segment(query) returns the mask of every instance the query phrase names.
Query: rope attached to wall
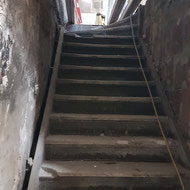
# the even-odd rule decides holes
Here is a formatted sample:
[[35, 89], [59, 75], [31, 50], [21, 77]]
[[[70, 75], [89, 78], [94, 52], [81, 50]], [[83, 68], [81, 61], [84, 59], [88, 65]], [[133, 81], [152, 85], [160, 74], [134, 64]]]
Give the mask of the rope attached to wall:
[[161, 122], [159, 118], [158, 112], [156, 107], [152, 93], [150, 89], [150, 87], [146, 76], [143, 68], [139, 53], [137, 47], [135, 39], [134, 31], [133, 26], [132, 20], [132, 16], [130, 14], [130, 22], [132, 34], [133, 41], [136, 52], [138, 59], [139, 65], [141, 69], [143, 75], [144, 81], [145, 79], [146, 84], [151, 100], [154, 111], [156, 118], [157, 121], [163, 138], [165, 142], [166, 146], [168, 152], [172, 163], [174, 167], [177, 174], [178, 178], [179, 179], [182, 190], [186, 190], [185, 189], [181, 174], [180, 173], [178, 168], [171, 151], [169, 145], [168, 141], [164, 132]]

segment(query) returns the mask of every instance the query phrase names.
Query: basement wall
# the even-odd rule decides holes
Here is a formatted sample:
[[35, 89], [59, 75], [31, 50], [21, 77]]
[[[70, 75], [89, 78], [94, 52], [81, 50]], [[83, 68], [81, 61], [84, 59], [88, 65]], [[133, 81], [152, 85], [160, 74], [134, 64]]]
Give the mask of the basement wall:
[[53, 52], [56, 27], [56, 20], [60, 20], [55, 15], [55, 2], [52, 0], [38, 1], [40, 0], [0, 0], [0, 190], [17, 190], [21, 189], [25, 171], [26, 160], [28, 159], [32, 142], [33, 136], [43, 99]]
[[162, 83], [170, 102], [173, 109], [178, 119], [178, 124], [182, 131], [185, 137], [190, 139], [190, 4], [189, 0], [148, 0], [145, 9], [143, 35], [150, 48], [150, 52], [152, 56], [152, 61], [160, 77]]

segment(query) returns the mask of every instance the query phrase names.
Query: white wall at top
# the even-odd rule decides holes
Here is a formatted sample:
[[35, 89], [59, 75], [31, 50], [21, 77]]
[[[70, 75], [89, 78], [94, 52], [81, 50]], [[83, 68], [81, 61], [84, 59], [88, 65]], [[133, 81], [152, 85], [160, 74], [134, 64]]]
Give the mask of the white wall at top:
[[142, 0], [141, 4], [144, 5], [146, 4], [147, 0]]
[[[103, 4], [103, 5], [102, 9], [96, 8], [96, 9], [92, 7], [92, 3], [93, 1], [97, 1], [97, 0], [79, 0], [80, 6], [82, 11], [81, 12], [82, 16], [83, 24], [95, 24], [96, 17], [96, 13], [100, 12], [100, 13], [104, 14], [106, 18], [106, 22], [105, 22], [106, 24], [109, 19], [109, 15], [110, 17], [111, 10], [115, 1], [116, 0], [98, 0], [99, 1], [97, 2], [102, 2]], [[82, 9], [83, 3], [88, 3], [86, 2], [91, 3], [91, 8], [90, 8], [84, 12], [83, 13], [84, 9], [83, 7]]]

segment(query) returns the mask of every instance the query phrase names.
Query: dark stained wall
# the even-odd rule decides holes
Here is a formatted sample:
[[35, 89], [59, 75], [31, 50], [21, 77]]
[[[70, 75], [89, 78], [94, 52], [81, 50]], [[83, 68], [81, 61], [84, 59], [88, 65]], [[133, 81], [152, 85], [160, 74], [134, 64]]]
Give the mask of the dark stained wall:
[[145, 13], [143, 33], [144, 37], [146, 41], [149, 45], [152, 56], [152, 62], [156, 68], [167, 95], [170, 101], [172, 107], [178, 118], [178, 124], [186, 138], [190, 138], [190, 0], [148, 0], [145, 9]]
[[40, 0], [0, 0], [0, 190], [14, 190], [21, 189], [22, 181], [24, 176], [26, 159], [27, 159], [29, 154], [35, 127], [45, 90], [54, 45], [55, 33], [56, 29], [54, 5], [52, 0], [38, 1]]

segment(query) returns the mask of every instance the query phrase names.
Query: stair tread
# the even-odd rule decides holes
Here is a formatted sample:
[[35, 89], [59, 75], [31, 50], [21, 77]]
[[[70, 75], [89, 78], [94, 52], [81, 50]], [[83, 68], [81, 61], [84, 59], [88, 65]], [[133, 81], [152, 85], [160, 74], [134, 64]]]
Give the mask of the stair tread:
[[[131, 33], [131, 25], [129, 24], [127, 25], [118, 26], [106, 28], [103, 27], [95, 30], [88, 30], [84, 32], [85, 31], [79, 31], [69, 32], [71, 36], [72, 35], [76, 35], [84, 37], [88, 37], [92, 35], [100, 34], [101, 36], [102, 32], [104, 35], [105, 31], [109, 36], [109, 32], [115, 32], [113, 31], [117, 32], [122, 30], [122, 31], [124, 30], [127, 35], [127, 32], [125, 31], [130, 31]], [[133, 24], [133, 28], [136, 29], [138, 28], [138, 25], [137, 24]], [[117, 37], [117, 34], [116, 35]]]
[[[86, 66], [70, 65], [61, 65], [60, 64], [59, 69], [66, 69], [70, 70], [68, 69], [75, 70], [96, 70], [111, 71], [126, 71], [137, 72], [141, 72], [141, 69], [140, 68], [126, 67], [106, 67]], [[145, 71], [149, 71], [149, 69], [145, 68], [146, 69], [142, 69]]]
[[[133, 37], [131, 35], [125, 36], [119, 35], [115, 36], [117, 35], [105, 35], [95, 34], [91, 37], [82, 37], [76, 34], [72, 35], [68, 33], [67, 32], [66, 36], [78, 38], [84, 38], [84, 39], [88, 38], [86, 39], [91, 38], [89, 39], [98, 38], [102, 38], [106, 39], [104, 38], [109, 39], [130, 39]], [[139, 38], [139, 36], [135, 36], [135, 38]]]
[[[111, 38], [116, 39], [114, 38], [119, 39], [129, 39], [134, 37], [130, 36], [122, 36], [116, 35], [118, 36], [112, 35], [100, 35], [96, 34], [92, 36], [95, 38], [102, 38], [106, 39], [104, 38], [113, 39]], [[135, 38], [139, 38], [139, 36], [135, 36]]]
[[[126, 59], [128, 58], [137, 59], [137, 56], [131, 55], [107, 55], [91, 54], [85, 54], [69, 53], [63, 53], [63, 56], [77, 57], [90, 58], [103, 58], [118, 59]], [[141, 59], [145, 58], [144, 56], [140, 56]]]
[[[176, 173], [174, 168], [171, 163], [162, 163], [140, 162], [120, 162], [86, 161], [44, 161], [41, 167], [39, 175], [40, 180], [44, 180], [65, 177], [69, 176], [76, 177], [109, 177], [132, 178], [152, 178], [156, 177], [167, 178], [176, 177]], [[182, 175], [189, 175], [189, 171], [178, 165], [179, 170]]]
[[[156, 116], [148, 115], [125, 115], [111, 114], [113, 115], [107, 114], [79, 114], [71, 113], [73, 114], [65, 113], [51, 113], [50, 118], [64, 118], [68, 119], [69, 118], [75, 120], [73, 119], [80, 120], [104, 120], [121, 121], [154, 121], [156, 120]], [[166, 116], [159, 116], [159, 119], [162, 121], [167, 121], [168, 119], [168, 117]]]
[[[49, 135], [46, 139], [46, 144], [56, 145], [60, 144], [69, 145], [74, 145], [74, 144], [78, 146], [81, 145], [101, 145], [118, 146], [123, 146], [128, 147], [126, 146], [132, 147], [136, 146], [138, 147], [143, 146], [143, 147], [147, 146], [158, 147], [164, 147], [166, 146], [164, 141], [162, 137], [142, 137], [136, 136], [138, 137], [124, 136], [117, 137], [105, 136], [96, 136], [76, 135]], [[175, 140], [168, 138], [168, 144], [171, 146], [175, 147]]]
[[[105, 48], [103, 47], [110, 48], [117, 48], [121, 49], [128, 48], [134, 48], [134, 45], [127, 45], [111, 44], [98, 44], [82, 43], [66, 42], [62, 45], [67, 46], [73, 46], [88, 47], [97, 47], [101, 48], [101, 47]], [[138, 45], [137, 45], [138, 48], [142, 46]]]
[[[149, 97], [118, 97], [102, 96], [91, 96], [75, 95], [55, 95], [54, 98], [56, 100], [68, 100], [85, 101], [101, 101], [118, 102], [151, 102], [151, 98]], [[158, 97], [154, 97], [154, 101], [156, 102], [160, 102], [162, 100]]]
[[[97, 84], [102, 85], [100, 84], [107, 85], [133, 85], [131, 86], [136, 85], [142, 85], [142, 86], [146, 85], [146, 82], [144, 81], [123, 81], [125, 80], [121, 81], [103, 80], [89, 80], [73, 79], [58, 79], [57, 82], [60, 83], [68, 83], [83, 84]], [[155, 85], [155, 82], [153, 81], [148, 81], [149, 85]]]

